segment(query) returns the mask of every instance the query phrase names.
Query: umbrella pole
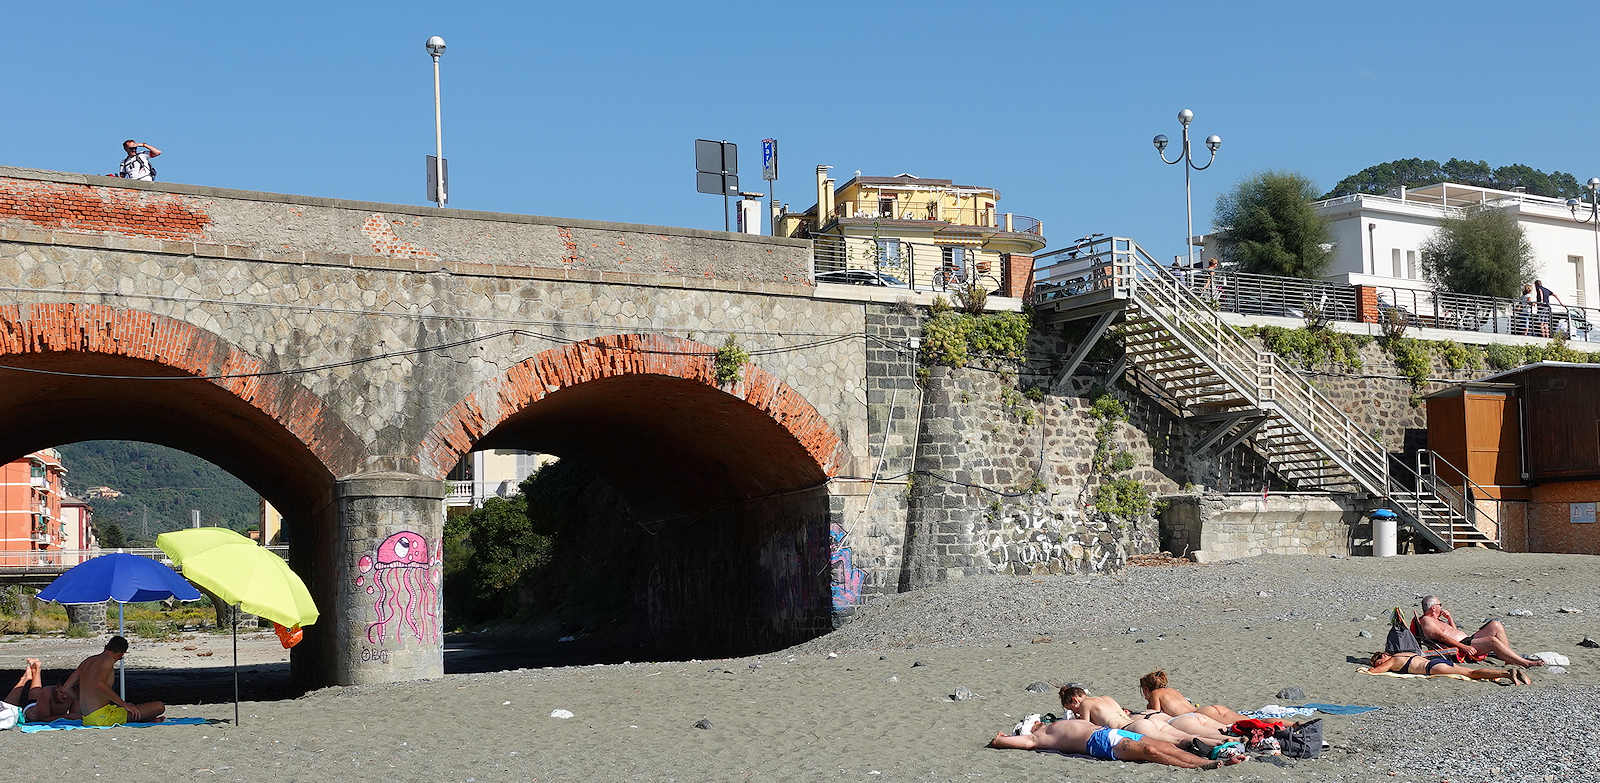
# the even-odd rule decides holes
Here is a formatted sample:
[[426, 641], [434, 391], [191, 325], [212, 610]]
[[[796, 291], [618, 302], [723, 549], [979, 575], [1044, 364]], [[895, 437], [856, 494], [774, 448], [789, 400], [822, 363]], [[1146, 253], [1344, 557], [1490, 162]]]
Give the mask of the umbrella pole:
[[233, 678], [235, 702], [235, 726], [239, 726], [239, 703], [238, 670], [237, 628], [238, 624], [237, 616], [240, 604], [235, 604], [232, 616], [233, 644]]
[[[116, 662], [119, 675], [119, 698], [126, 700], [126, 693], [125, 670], [124, 661], [120, 659]], [[124, 625], [124, 603], [118, 600], [119, 614], [118, 636], [125, 636]]]

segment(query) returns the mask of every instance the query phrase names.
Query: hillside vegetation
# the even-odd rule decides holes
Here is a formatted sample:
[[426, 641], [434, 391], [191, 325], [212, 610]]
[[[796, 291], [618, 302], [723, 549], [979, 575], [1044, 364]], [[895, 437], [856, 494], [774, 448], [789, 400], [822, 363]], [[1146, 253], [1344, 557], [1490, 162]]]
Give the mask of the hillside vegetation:
[[[128, 441], [87, 441], [58, 447], [67, 471], [68, 492], [89, 503], [104, 544], [107, 528], [114, 523], [125, 532], [129, 546], [150, 545], [158, 533], [190, 526], [190, 509], [200, 510], [202, 523], [242, 530], [258, 524], [260, 496], [235, 477], [203, 459], [182, 451], [147, 443]], [[116, 498], [96, 498], [87, 496], [88, 488], [106, 485], [124, 494]]]

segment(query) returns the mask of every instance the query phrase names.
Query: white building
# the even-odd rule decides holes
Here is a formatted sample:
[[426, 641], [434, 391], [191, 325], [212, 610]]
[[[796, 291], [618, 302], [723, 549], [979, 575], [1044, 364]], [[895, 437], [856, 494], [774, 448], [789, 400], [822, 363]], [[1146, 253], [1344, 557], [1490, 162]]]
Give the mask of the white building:
[[[1596, 286], [1600, 279], [1600, 236], [1594, 224], [1575, 220], [1565, 200], [1452, 183], [1439, 183], [1415, 188], [1402, 188], [1383, 196], [1356, 194], [1315, 202], [1316, 211], [1329, 220], [1335, 251], [1326, 278], [1332, 281], [1401, 288], [1428, 289], [1420, 268], [1421, 248], [1434, 233], [1444, 217], [1460, 217], [1469, 207], [1486, 207], [1507, 211], [1515, 217], [1532, 247], [1537, 278], [1568, 306], [1581, 306], [1600, 301]], [[1581, 219], [1590, 206], [1586, 202], [1577, 207]]]
[[462, 459], [448, 477], [446, 507], [463, 509], [481, 507], [486, 499], [492, 497], [509, 497], [520, 493], [520, 483], [540, 467], [557, 459], [554, 455], [525, 451], [501, 449], [487, 449], [473, 452]]

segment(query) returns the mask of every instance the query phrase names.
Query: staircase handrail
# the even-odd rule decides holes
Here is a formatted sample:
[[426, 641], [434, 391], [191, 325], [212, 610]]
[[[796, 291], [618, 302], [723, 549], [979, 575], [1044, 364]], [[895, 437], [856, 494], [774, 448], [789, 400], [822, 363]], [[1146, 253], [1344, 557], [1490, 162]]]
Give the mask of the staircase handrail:
[[[1475, 521], [1479, 517], [1489, 519], [1495, 526], [1497, 543], [1503, 543], [1498, 503], [1492, 517], [1485, 512], [1473, 501], [1474, 491], [1478, 497], [1496, 499], [1485, 488], [1470, 478], [1467, 472], [1454, 464], [1437, 452], [1425, 448], [1418, 451], [1417, 456], [1419, 467], [1417, 474], [1421, 475], [1420, 465], [1423, 459], [1427, 459], [1429, 468], [1427, 474], [1435, 495], [1439, 494], [1438, 489], [1442, 488], [1451, 495], [1460, 497], [1462, 501], [1462, 513], [1472, 526], [1481, 532], [1484, 528]], [[1443, 483], [1438, 479], [1439, 473], [1438, 468], [1440, 464], [1448, 468], [1461, 478], [1463, 491], [1458, 492], [1452, 483]]]

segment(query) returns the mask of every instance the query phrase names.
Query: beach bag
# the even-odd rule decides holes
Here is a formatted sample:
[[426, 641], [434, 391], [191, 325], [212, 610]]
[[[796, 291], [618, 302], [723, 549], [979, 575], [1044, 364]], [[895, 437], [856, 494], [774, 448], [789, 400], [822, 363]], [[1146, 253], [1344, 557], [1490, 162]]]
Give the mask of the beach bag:
[[18, 723], [23, 709], [9, 703], [0, 702], [0, 730], [9, 729], [15, 727]]
[[1384, 651], [1391, 655], [1402, 652], [1418, 653], [1422, 652], [1416, 636], [1410, 629], [1402, 626], [1396, 626], [1389, 629], [1386, 640]]
[[1294, 758], [1314, 758], [1320, 755], [1323, 745], [1321, 719], [1315, 719], [1310, 721], [1281, 728], [1273, 736], [1280, 743], [1282, 755]]

